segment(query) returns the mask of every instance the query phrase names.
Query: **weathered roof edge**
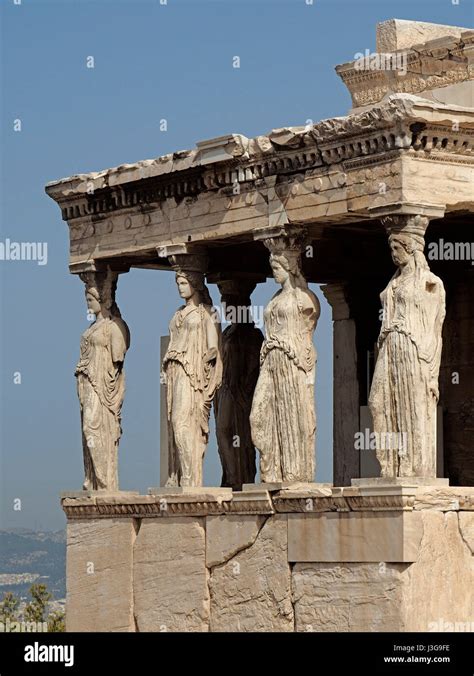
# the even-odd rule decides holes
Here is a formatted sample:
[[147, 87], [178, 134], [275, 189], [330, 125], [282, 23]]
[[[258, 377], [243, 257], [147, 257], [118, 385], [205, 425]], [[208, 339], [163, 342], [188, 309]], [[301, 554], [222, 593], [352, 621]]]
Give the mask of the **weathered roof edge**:
[[274, 129], [266, 135], [249, 138], [241, 134], [232, 134], [198, 142], [195, 149], [178, 151], [155, 158], [117, 166], [96, 172], [82, 173], [50, 182], [45, 187], [47, 194], [57, 201], [105, 188], [123, 185], [143, 179], [158, 177], [235, 160], [246, 162], [250, 159], [269, 156], [278, 151], [307, 146], [313, 146], [360, 134], [408, 120], [451, 124], [455, 121], [464, 127], [474, 130], [474, 109], [448, 104], [441, 104], [409, 94], [390, 94], [379, 103], [359, 112], [323, 120], [312, 125]]

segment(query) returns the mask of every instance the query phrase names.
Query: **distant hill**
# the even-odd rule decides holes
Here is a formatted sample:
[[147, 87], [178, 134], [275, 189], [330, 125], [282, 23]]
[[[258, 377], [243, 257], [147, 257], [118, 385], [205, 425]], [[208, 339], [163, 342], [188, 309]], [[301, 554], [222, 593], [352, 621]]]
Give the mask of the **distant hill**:
[[45, 583], [55, 599], [65, 598], [66, 592], [66, 530], [48, 532], [23, 529], [13, 529], [9, 530], [0, 530], [0, 600], [4, 593], [9, 591], [21, 597], [28, 597], [28, 591], [33, 581]]

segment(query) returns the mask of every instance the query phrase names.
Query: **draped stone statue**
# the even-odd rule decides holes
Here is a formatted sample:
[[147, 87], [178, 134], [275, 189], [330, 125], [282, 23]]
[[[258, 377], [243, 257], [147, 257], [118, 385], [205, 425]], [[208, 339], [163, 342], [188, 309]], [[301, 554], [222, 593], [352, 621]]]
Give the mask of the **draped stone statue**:
[[85, 477], [83, 488], [87, 490], [118, 490], [118, 448], [121, 435], [121, 410], [125, 392], [125, 379], [123, 367], [126, 352], [130, 344], [130, 334], [127, 326], [121, 317], [115, 301], [115, 292], [118, 274], [109, 270], [108, 272], [93, 272], [81, 274], [81, 279], [86, 283], [86, 299], [89, 312], [95, 313], [95, 320], [81, 337], [80, 358], [76, 368], [77, 390], [80, 403]]
[[259, 372], [259, 356], [263, 338], [262, 332], [255, 326], [250, 313], [250, 296], [256, 284], [241, 278], [237, 278], [218, 282], [222, 300], [227, 312], [227, 317], [231, 324], [223, 331], [222, 339], [223, 379], [214, 402], [218, 448], [223, 470], [221, 486], [242, 490], [243, 483], [254, 483], [256, 471], [255, 448], [252, 442], [250, 427], [250, 415], [252, 400]]
[[251, 409], [251, 423], [252, 439], [260, 454], [260, 472], [262, 482], [300, 481], [311, 483], [314, 479], [316, 418], [314, 408], [314, 391], [316, 352], [313, 343], [313, 335], [320, 313], [320, 306], [317, 297], [310, 291], [301, 271], [300, 264], [301, 243], [298, 237], [275, 237], [263, 241], [271, 252], [270, 261], [275, 281], [282, 287], [271, 300], [264, 312], [264, 318], [266, 337], [261, 349], [260, 372]]
[[[442, 347], [442, 328], [445, 315], [445, 293], [443, 282], [430, 271], [424, 253], [424, 235], [429, 219], [423, 216], [399, 216], [384, 218], [384, 224], [388, 230], [392, 260], [398, 268], [381, 296], [383, 317], [378, 343], [379, 350], [369, 400], [377, 443], [377, 458], [381, 467], [381, 477], [436, 477], [436, 409], [439, 396], [438, 381]], [[398, 438], [400, 443], [387, 443]]]
[[169, 445], [169, 476], [166, 486], [202, 486], [202, 467], [209, 434], [209, 419], [211, 404], [222, 377], [222, 361], [220, 351], [220, 326], [212, 309], [212, 301], [204, 281], [203, 264], [199, 255], [184, 254], [170, 257], [174, 263], [178, 292], [185, 302], [174, 315], [169, 325], [170, 341], [162, 366], [167, 388], [168, 441]]

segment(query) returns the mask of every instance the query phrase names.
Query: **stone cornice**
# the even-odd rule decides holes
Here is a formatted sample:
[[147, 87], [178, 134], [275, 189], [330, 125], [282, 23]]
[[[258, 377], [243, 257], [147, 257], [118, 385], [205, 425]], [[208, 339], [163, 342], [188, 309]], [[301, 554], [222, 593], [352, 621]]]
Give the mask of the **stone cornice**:
[[[474, 79], [474, 71], [472, 67], [472, 54], [474, 47], [474, 30], [464, 30], [459, 37], [449, 36], [435, 39], [420, 45], [379, 55], [375, 53], [366, 58], [370, 62], [366, 65], [359, 61], [354, 61], [336, 66], [336, 71], [350, 91], [354, 106], [363, 106], [379, 102], [386, 94], [395, 92], [415, 94], [461, 82]], [[394, 59], [404, 58], [403, 69], [384, 68], [377, 66], [376, 59], [387, 58], [388, 54]], [[373, 69], [369, 66], [372, 58]]]
[[319, 512], [404, 511], [420, 510], [457, 511], [474, 510], [474, 487], [417, 487], [381, 486], [377, 488], [359, 486], [335, 488], [322, 492], [309, 489], [286, 489], [274, 491], [258, 490], [236, 492], [229, 496], [216, 497], [205, 492], [188, 495], [130, 495], [117, 493], [109, 496], [98, 493], [83, 497], [62, 497], [61, 504], [68, 519], [128, 518], [166, 518], [170, 516], [197, 517], [212, 515], [239, 514], [307, 513]]
[[[113, 224], [107, 221], [107, 214], [118, 212], [125, 217], [125, 228], [132, 227], [131, 214], [142, 213], [145, 225], [150, 213], [171, 197], [178, 203], [185, 199], [193, 199], [202, 192], [231, 194], [237, 184], [242, 191], [264, 187], [267, 177], [286, 178], [324, 173], [332, 167], [341, 167], [343, 171], [390, 161], [404, 153], [417, 158], [448, 162], [473, 163], [474, 111], [456, 106], [444, 106], [411, 96], [391, 96], [381, 104], [361, 113], [322, 121], [310, 127], [299, 127], [273, 131], [267, 136], [249, 140], [239, 135], [232, 135], [233, 140], [230, 144], [233, 151], [209, 163], [201, 157], [203, 150], [186, 151], [100, 172], [76, 176], [46, 185], [46, 192], [61, 205], [63, 219], [72, 224], [71, 238], [75, 240], [94, 235], [97, 220], [104, 234], [112, 232]], [[212, 145], [211, 141], [200, 144], [206, 151], [212, 159]], [[217, 151], [222, 151], [223, 139], [217, 139]]]

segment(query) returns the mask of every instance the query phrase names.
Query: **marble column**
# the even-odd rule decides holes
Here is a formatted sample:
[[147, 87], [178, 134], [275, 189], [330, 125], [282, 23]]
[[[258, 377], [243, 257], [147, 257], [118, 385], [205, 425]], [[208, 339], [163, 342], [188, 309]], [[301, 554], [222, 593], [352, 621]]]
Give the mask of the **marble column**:
[[221, 486], [242, 490], [242, 485], [254, 483], [256, 472], [256, 451], [251, 437], [250, 422], [250, 414], [253, 396], [259, 373], [259, 357], [264, 334], [255, 325], [251, 310], [251, 295], [257, 283], [265, 280], [265, 276], [231, 272], [212, 276], [208, 280], [217, 283], [221, 296], [221, 315], [231, 324], [223, 331], [222, 339], [223, 378], [221, 386], [217, 392], [214, 403], [218, 449], [223, 469]]
[[382, 222], [388, 233], [392, 259], [397, 269], [380, 297], [383, 309], [382, 324], [378, 341], [378, 355], [369, 399], [381, 476], [391, 478], [436, 478], [436, 409], [439, 396], [438, 383], [442, 346], [442, 330], [445, 313], [445, 292], [442, 280], [431, 272], [424, 254], [424, 236], [430, 217], [419, 214], [398, 214], [383, 216]]
[[79, 274], [85, 285], [86, 298], [88, 313], [95, 317], [93, 322], [81, 337], [80, 358], [76, 368], [77, 389], [80, 405], [85, 478], [83, 486], [84, 490], [101, 490], [114, 491], [118, 490], [118, 448], [121, 435], [121, 411], [125, 393], [125, 377], [123, 367], [126, 353], [130, 345], [130, 332], [121, 315], [115, 300], [118, 272], [109, 268], [105, 271], [86, 271]]
[[260, 454], [260, 471], [262, 483], [294, 482], [313, 482], [315, 470], [315, 447], [316, 417], [314, 407], [314, 388], [316, 364], [316, 351], [313, 344], [313, 335], [320, 312], [319, 301], [309, 288], [301, 270], [301, 255], [304, 243], [304, 231], [287, 232], [279, 228], [272, 232], [263, 233], [263, 242], [270, 252], [270, 263], [275, 281], [282, 287], [273, 297], [265, 310], [265, 340], [262, 346], [260, 361], [260, 371], [251, 411], [251, 423], [252, 439]]
[[221, 333], [218, 318], [212, 307], [212, 301], [205, 283], [205, 273], [207, 265], [207, 257], [200, 253], [174, 253], [170, 246], [165, 252], [175, 272], [178, 292], [185, 302], [176, 312], [170, 322], [170, 341], [163, 360], [162, 369], [167, 391], [168, 455], [168, 472], [167, 487], [198, 487], [203, 485], [203, 460], [209, 437], [209, 416], [214, 395], [222, 380]]
[[341, 283], [333, 283], [322, 286], [322, 290], [332, 309], [333, 329], [333, 465], [334, 485], [339, 486], [350, 485], [352, 479], [360, 476], [360, 454], [354, 447], [354, 438], [360, 427], [360, 392], [358, 368], [358, 359], [356, 339], [356, 323], [351, 313], [348, 297], [348, 285]]

